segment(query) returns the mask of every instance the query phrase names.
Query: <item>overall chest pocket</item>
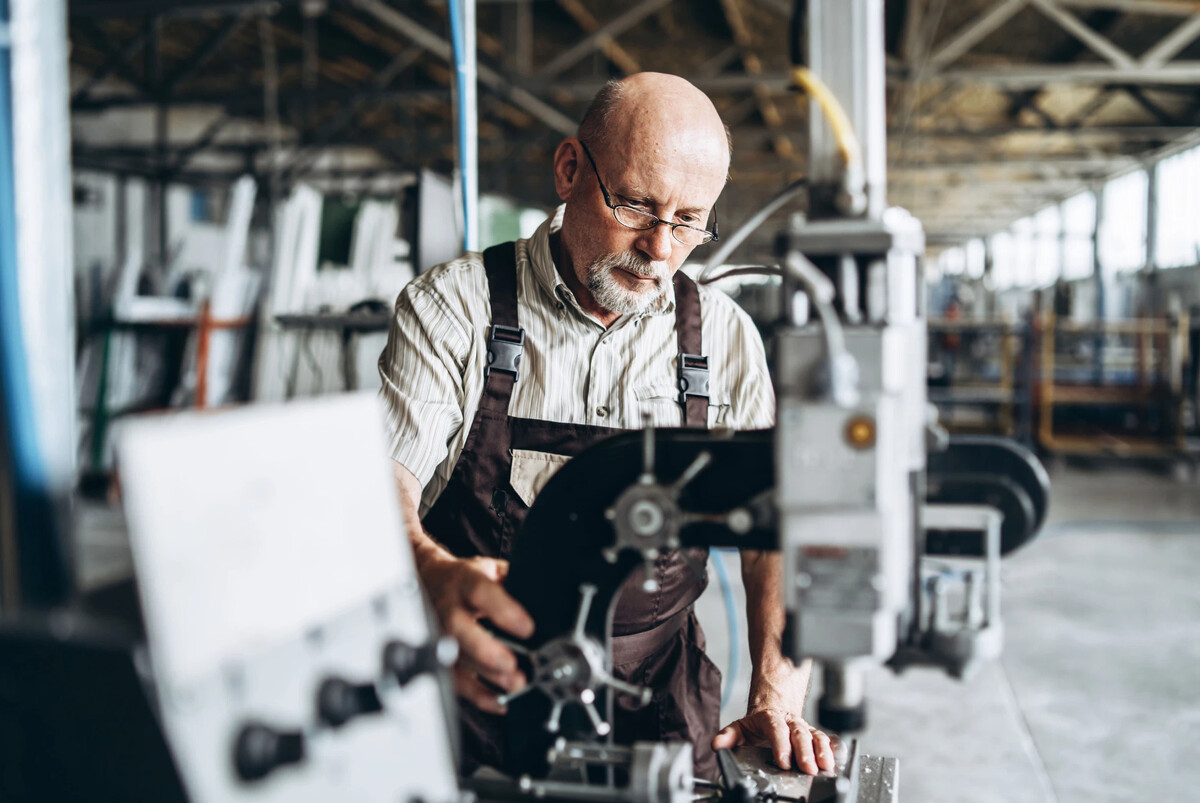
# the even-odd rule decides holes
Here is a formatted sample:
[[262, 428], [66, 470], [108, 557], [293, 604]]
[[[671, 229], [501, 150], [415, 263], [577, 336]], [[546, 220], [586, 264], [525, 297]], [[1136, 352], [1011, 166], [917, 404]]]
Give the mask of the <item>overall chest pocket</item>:
[[510, 473], [510, 485], [520, 499], [527, 507], [531, 507], [539, 493], [559, 469], [569, 461], [568, 457], [551, 453], [521, 449], [513, 449]]
[[[636, 387], [634, 392], [639, 414], [648, 415], [652, 425], [656, 427], [683, 427], [683, 408], [679, 401], [679, 391], [675, 385], [667, 383], [655, 383]], [[728, 426], [731, 407], [728, 393], [722, 389], [716, 388], [711, 391], [708, 409], [708, 425], [710, 429]]]

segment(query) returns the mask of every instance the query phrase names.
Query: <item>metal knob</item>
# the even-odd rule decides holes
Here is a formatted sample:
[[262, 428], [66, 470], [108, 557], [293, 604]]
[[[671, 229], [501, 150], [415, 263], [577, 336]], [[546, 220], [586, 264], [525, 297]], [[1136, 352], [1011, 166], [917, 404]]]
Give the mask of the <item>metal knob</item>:
[[354, 684], [341, 678], [329, 678], [320, 685], [317, 696], [318, 718], [324, 723], [335, 728], [340, 727], [357, 716], [381, 711], [383, 706], [374, 684]]
[[256, 781], [264, 778], [280, 767], [301, 762], [305, 756], [305, 742], [303, 734], [298, 731], [282, 731], [260, 723], [246, 723], [239, 732], [234, 745], [234, 763], [237, 774], [243, 781]]

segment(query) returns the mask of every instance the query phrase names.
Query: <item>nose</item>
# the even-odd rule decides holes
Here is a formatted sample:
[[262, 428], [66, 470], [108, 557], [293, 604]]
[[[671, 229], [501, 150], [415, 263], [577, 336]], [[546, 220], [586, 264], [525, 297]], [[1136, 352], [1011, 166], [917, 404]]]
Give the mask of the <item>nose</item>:
[[662, 222], [652, 228], [644, 231], [638, 242], [639, 248], [651, 261], [667, 261], [671, 255], [675, 241], [673, 238], [670, 226]]

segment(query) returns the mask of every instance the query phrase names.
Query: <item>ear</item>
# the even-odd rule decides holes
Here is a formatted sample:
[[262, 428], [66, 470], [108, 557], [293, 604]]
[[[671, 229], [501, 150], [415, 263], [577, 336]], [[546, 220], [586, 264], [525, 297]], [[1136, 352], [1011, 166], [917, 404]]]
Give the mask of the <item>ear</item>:
[[561, 200], [567, 201], [579, 185], [582, 177], [582, 161], [585, 157], [578, 139], [571, 137], [560, 143], [555, 152], [554, 159], [554, 175], [556, 192]]

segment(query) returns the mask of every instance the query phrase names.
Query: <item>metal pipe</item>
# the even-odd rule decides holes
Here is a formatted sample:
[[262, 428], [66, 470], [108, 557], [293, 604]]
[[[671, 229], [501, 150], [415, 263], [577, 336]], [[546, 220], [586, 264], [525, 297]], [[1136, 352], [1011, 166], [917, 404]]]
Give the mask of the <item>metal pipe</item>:
[[[8, 451], [3, 481], [13, 519], [6, 523], [4, 558], [8, 565], [15, 550], [22, 604], [48, 606], [66, 601], [72, 586], [66, 523], [70, 492], [75, 476], [74, 302], [71, 256], [71, 212], [65, 0], [0, 0], [0, 28], [12, 34], [0, 40], [0, 232], [0, 358], [0, 403]], [[13, 598], [13, 566], [5, 565], [5, 600]]]
[[460, 172], [463, 216], [463, 247], [465, 251], [478, 251], [478, 123], [475, 0], [450, 0], [450, 13], [456, 81], [458, 136], [458, 168]]

